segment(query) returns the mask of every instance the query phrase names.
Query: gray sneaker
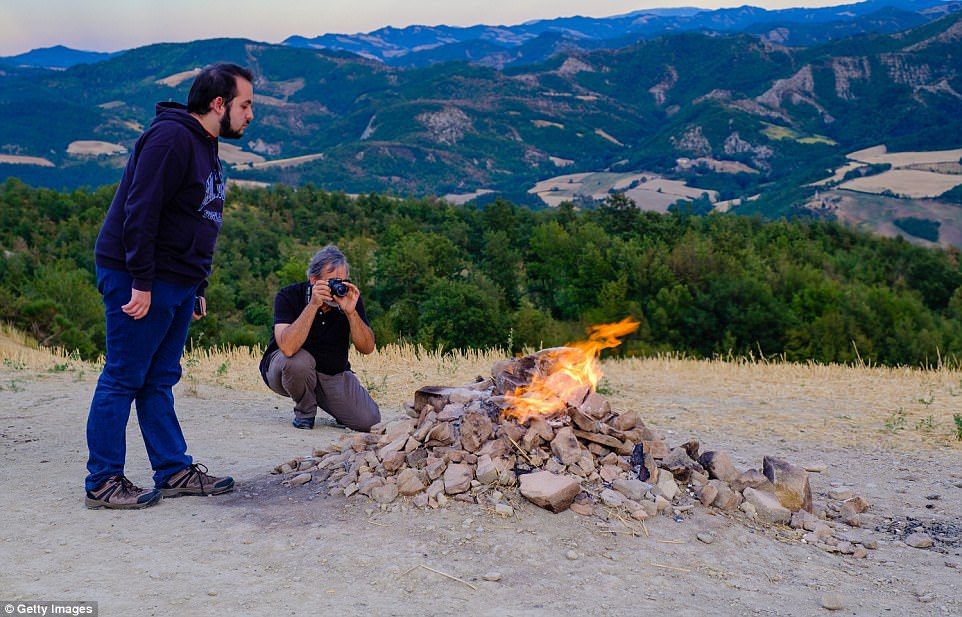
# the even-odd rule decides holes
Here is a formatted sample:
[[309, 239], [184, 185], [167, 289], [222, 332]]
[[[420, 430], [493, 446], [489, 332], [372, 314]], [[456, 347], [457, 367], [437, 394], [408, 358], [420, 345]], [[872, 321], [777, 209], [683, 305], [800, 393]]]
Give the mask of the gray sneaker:
[[184, 495], [216, 495], [232, 491], [234, 487], [234, 480], [230, 477], [217, 477], [209, 475], [206, 466], [195, 463], [186, 467], [172, 476], [163, 484], [157, 488], [164, 497], [176, 497]]
[[161, 493], [156, 489], [142, 489], [136, 486], [123, 475], [118, 475], [109, 478], [95, 490], [86, 492], [85, 501], [86, 507], [90, 509], [108, 508], [113, 509], [139, 509], [153, 505], [160, 501], [162, 497]]

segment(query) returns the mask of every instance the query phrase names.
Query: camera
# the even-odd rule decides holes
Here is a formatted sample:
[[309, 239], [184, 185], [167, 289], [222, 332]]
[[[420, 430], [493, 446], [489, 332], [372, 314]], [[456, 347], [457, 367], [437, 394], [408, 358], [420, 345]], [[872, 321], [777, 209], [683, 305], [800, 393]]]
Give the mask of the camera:
[[344, 297], [349, 293], [350, 289], [345, 283], [350, 281], [346, 279], [332, 278], [327, 281], [332, 296], [339, 297]]

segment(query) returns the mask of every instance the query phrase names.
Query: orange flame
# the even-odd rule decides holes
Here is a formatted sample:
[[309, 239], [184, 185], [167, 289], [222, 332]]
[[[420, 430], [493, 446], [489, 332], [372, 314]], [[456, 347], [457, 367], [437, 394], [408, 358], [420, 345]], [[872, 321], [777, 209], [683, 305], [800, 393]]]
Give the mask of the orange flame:
[[564, 410], [570, 405], [575, 406], [580, 405], [601, 379], [602, 375], [598, 358], [602, 350], [620, 346], [620, 338], [635, 331], [640, 323], [627, 318], [617, 323], [591, 326], [588, 331], [589, 337], [587, 341], [569, 343], [562, 347], [541, 352], [538, 360], [539, 370], [528, 385], [520, 386], [507, 396], [508, 408], [504, 410], [507, 415], [518, 418], [522, 422], [536, 415], [550, 415]]

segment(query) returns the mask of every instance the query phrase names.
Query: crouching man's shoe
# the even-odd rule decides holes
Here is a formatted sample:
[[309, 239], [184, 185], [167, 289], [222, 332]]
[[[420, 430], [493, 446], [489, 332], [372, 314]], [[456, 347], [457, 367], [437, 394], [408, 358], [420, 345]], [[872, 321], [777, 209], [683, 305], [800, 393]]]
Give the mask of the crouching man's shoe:
[[295, 428], [302, 429], [313, 429], [315, 424], [315, 418], [295, 418], [292, 422], [292, 424]]
[[208, 474], [208, 470], [205, 465], [195, 463], [188, 466], [173, 475], [163, 484], [157, 487], [161, 495], [165, 497], [176, 497], [184, 495], [216, 495], [232, 491], [234, 487], [234, 480], [230, 477], [215, 477]]
[[108, 508], [113, 509], [138, 509], [147, 507], [158, 503], [162, 497], [161, 493], [156, 489], [142, 489], [136, 486], [123, 475], [110, 477], [96, 489], [86, 492], [85, 501], [86, 507], [90, 509]]

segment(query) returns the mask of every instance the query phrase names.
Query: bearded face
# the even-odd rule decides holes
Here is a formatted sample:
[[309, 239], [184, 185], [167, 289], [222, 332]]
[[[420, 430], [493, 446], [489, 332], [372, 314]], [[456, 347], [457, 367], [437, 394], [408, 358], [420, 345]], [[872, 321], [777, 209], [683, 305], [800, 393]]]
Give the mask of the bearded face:
[[233, 100], [227, 104], [224, 112], [220, 118], [220, 137], [224, 139], [239, 139], [243, 134], [249, 122], [246, 118], [240, 118], [236, 125], [233, 118]]

